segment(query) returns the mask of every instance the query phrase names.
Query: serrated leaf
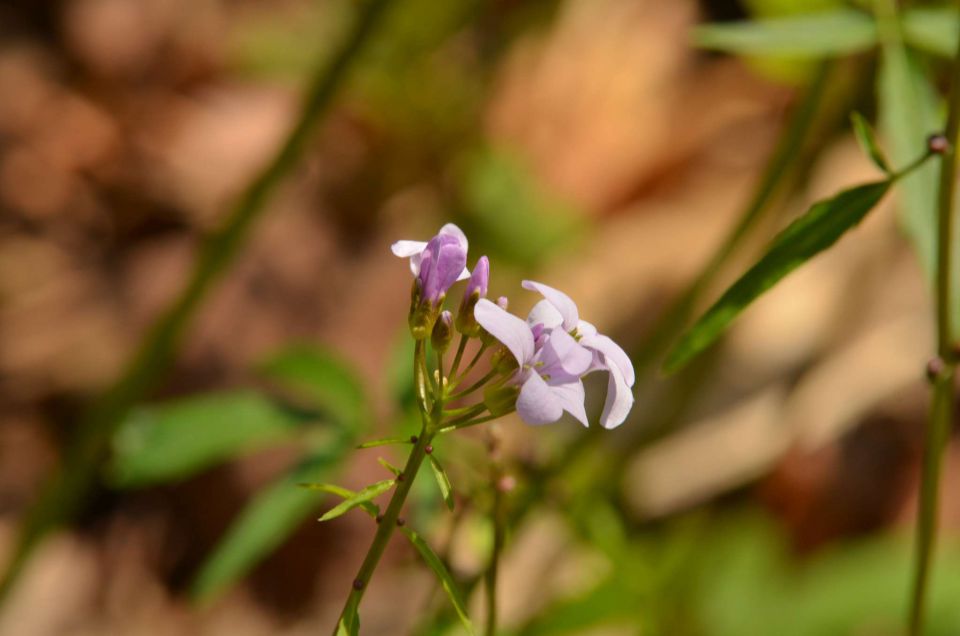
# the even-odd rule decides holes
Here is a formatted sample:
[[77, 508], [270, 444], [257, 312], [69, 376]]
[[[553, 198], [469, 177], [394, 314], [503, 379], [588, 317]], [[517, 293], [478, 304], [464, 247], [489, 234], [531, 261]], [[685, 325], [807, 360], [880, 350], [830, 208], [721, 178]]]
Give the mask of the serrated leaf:
[[123, 422], [114, 439], [114, 453], [109, 470], [113, 485], [128, 488], [183, 479], [211, 466], [245, 453], [289, 439], [296, 434], [305, 420], [291, 411], [284, 409], [260, 394], [250, 391], [238, 391], [203, 395], [135, 408]]
[[433, 473], [435, 477], [444, 501], [449, 509], [453, 510], [455, 505], [451, 483], [447, 475], [438, 460], [432, 454], [428, 456]]
[[710, 309], [686, 333], [668, 356], [664, 366], [666, 372], [676, 371], [714, 342], [743, 309], [788, 274], [819, 253], [831, 246], [847, 231], [857, 225], [882, 198], [893, 181], [885, 180], [866, 184], [843, 191], [832, 198], [816, 203], [802, 216], [793, 222], [777, 236], [760, 260], [732, 285]]
[[952, 57], [957, 51], [958, 22], [960, 18], [956, 7], [916, 7], [905, 10], [902, 14], [901, 19], [903, 37], [907, 43], [921, 50], [944, 57]]
[[412, 543], [426, 563], [437, 576], [463, 625], [469, 634], [475, 634], [472, 624], [467, 613], [464, 601], [454, 580], [440, 558], [416, 532], [406, 527], [400, 527], [401, 531]]
[[333, 470], [342, 456], [339, 452], [332, 452], [326, 456], [317, 456], [303, 463], [288, 474], [259, 492], [241, 513], [203, 565], [192, 584], [191, 593], [195, 599], [203, 601], [213, 598], [245, 574], [262, 558], [282, 543], [298, 525], [310, 517], [322, 503], [322, 499], [313, 494], [297, 488], [297, 484], [305, 479], [315, 479]]
[[786, 57], [819, 57], [843, 55], [868, 49], [877, 43], [876, 27], [871, 17], [859, 11], [847, 9], [837, 9], [814, 13], [736, 22], [705, 24], [693, 29], [693, 41], [699, 47], [741, 54], [772, 55]]
[[370, 501], [388, 490], [394, 485], [395, 481], [391, 479], [378, 482], [368, 486], [356, 493], [333, 508], [320, 517], [319, 521], [327, 521], [338, 517], [352, 509]]
[[387, 445], [398, 444], [410, 444], [411, 442], [409, 437], [391, 437], [389, 438], [383, 438], [362, 443], [356, 448], [360, 449], [364, 449]]
[[882, 171], [888, 174], [892, 172], [883, 154], [878, 145], [872, 128], [863, 116], [857, 112], [851, 113], [851, 120], [854, 132], [858, 142], [863, 150], [877, 167]]
[[276, 382], [310, 404], [330, 414], [331, 418], [346, 428], [355, 431], [359, 430], [367, 418], [366, 399], [362, 384], [352, 366], [327, 350], [311, 345], [295, 345], [280, 351], [258, 366], [260, 373], [267, 378]]
[[381, 457], [382, 458], [378, 458], [378, 463], [389, 471], [393, 474], [398, 477], [402, 474], [402, 470], [395, 466], [385, 459]]

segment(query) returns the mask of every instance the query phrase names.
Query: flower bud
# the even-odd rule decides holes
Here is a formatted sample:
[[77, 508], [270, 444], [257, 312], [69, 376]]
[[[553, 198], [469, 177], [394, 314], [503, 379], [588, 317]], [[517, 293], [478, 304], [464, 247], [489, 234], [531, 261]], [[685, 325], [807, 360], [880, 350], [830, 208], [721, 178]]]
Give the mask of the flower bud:
[[504, 347], [500, 347], [491, 355], [491, 367], [501, 375], [505, 375], [514, 371], [518, 368], [518, 364], [512, 353]]
[[452, 315], [450, 311], [444, 310], [436, 321], [431, 334], [431, 343], [434, 349], [441, 354], [445, 353], [451, 342], [453, 335], [453, 330], [452, 326], [453, 320]]
[[508, 300], [506, 296], [501, 296], [497, 299], [496, 303], [500, 308], [506, 311], [508, 308]]
[[486, 296], [489, 279], [489, 259], [483, 255], [478, 261], [471, 274], [459, 309], [456, 322], [457, 330], [464, 335], [471, 337], [478, 335], [480, 328], [474, 316], [474, 309], [478, 300]]
[[466, 249], [456, 237], [445, 234], [439, 234], [429, 241], [421, 256], [419, 278], [423, 297], [422, 302], [428, 303], [436, 307], [440, 305], [447, 291], [457, 280], [464, 268], [466, 261]]
[[484, 404], [494, 417], [499, 417], [512, 412], [516, 409], [516, 404], [519, 394], [519, 387], [514, 385], [504, 386], [494, 386], [486, 387], [484, 391]]

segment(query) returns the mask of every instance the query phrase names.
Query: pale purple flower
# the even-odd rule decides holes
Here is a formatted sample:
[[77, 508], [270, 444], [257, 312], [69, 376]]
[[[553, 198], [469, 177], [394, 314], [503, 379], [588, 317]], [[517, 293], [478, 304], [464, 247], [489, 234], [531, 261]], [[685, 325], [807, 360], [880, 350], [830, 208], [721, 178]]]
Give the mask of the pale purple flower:
[[470, 276], [464, 292], [464, 297], [469, 299], [476, 291], [481, 299], [487, 296], [490, 269], [489, 259], [484, 255], [479, 258]]
[[[395, 256], [410, 259], [410, 267], [414, 276], [420, 275], [423, 254], [428, 245], [427, 241], [419, 241], [401, 240], [392, 244], [391, 250]], [[468, 240], [460, 228], [454, 224], [448, 223], [441, 228], [435, 238], [441, 236], [450, 236], [455, 238], [462, 248], [465, 256], [468, 250]], [[466, 269], [464, 260], [464, 267], [459, 273], [456, 280], [463, 280], [470, 277], [470, 272]]]
[[623, 349], [607, 336], [598, 333], [593, 325], [579, 318], [577, 306], [571, 298], [562, 292], [544, 284], [525, 280], [521, 285], [526, 289], [540, 293], [545, 298], [535, 306], [528, 316], [528, 322], [531, 326], [542, 325], [545, 330], [562, 330], [570, 334], [584, 347], [592, 352], [593, 359], [589, 370], [606, 370], [609, 374], [607, 394], [600, 422], [603, 427], [611, 429], [623, 423], [632, 407], [634, 399], [631, 388], [636, 380], [632, 363]]
[[457, 238], [449, 234], [438, 234], [429, 241], [420, 256], [418, 279], [420, 284], [420, 291], [422, 300], [436, 306], [450, 287], [456, 282], [464, 268], [467, 256], [465, 248]]
[[584, 404], [584, 389], [580, 378], [589, 368], [593, 360], [593, 354], [577, 343], [575, 339], [563, 330], [554, 330], [548, 334], [540, 333], [536, 337], [528, 324], [490, 301], [481, 298], [475, 309], [476, 321], [488, 332], [505, 346], [518, 362], [518, 369], [509, 381], [520, 387], [516, 407], [518, 414], [527, 424], [544, 424], [557, 421], [565, 410], [586, 426], [587, 420]]

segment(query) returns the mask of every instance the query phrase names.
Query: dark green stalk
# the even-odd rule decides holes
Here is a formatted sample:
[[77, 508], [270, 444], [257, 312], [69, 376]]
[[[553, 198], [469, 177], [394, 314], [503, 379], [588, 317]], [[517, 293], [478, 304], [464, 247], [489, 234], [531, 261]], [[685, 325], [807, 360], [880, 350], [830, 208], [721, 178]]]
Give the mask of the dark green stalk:
[[74, 514], [94, 485], [112, 436], [132, 406], [143, 398], [158, 382], [170, 366], [184, 332], [210, 288], [228, 267], [242, 246], [254, 221], [262, 214], [268, 198], [301, 157], [312, 132], [328, 109], [344, 79], [352, 62], [370, 38], [391, 0], [369, 0], [362, 9], [351, 31], [328, 63], [319, 67], [306, 94], [298, 120], [275, 156], [245, 190], [236, 203], [222, 230], [205, 242], [200, 251], [189, 282], [169, 309], [157, 319], [121, 377], [92, 407], [80, 423], [77, 440], [67, 452], [63, 465], [44, 488], [37, 502], [24, 519], [13, 552], [0, 583], [0, 602], [5, 599], [34, 548], [51, 529]]
[[832, 62], [823, 62], [819, 66], [802, 100], [793, 111], [789, 122], [766, 166], [749, 202], [736, 223], [694, 280], [660, 317], [633, 356], [635, 365], [642, 368], [660, 356], [665, 348], [688, 323], [698, 301], [706, 289], [711, 285], [721, 268], [762, 218], [773, 202], [776, 194], [787, 180], [795, 163], [800, 156], [823, 98]]
[[450, 401], [456, 400], [466, 396], [482, 387], [499, 373], [496, 369], [493, 369], [469, 387], [454, 394], [449, 396]]
[[953, 308], [950, 303], [954, 234], [954, 217], [956, 190], [957, 155], [955, 150], [960, 130], [960, 46], [951, 65], [951, 79], [945, 136], [949, 144], [941, 159], [938, 193], [938, 213], [936, 297], [937, 356], [928, 369], [933, 385], [933, 394], [925, 446], [915, 548], [914, 573], [909, 621], [909, 636], [920, 636], [923, 632], [926, 600], [933, 552], [936, 540], [942, 460], [953, 418], [956, 357], [954, 350], [954, 335], [951, 328]]
[[451, 368], [449, 376], [451, 384], [455, 378], [469, 339], [466, 335], [462, 334], [461, 333], [458, 347]]
[[485, 574], [485, 589], [487, 600], [487, 619], [485, 632], [486, 636], [495, 636], [497, 623], [497, 601], [496, 592], [498, 581], [499, 565], [500, 557], [505, 541], [505, 493], [501, 482], [504, 476], [503, 468], [499, 460], [497, 446], [498, 442], [495, 430], [491, 430], [490, 448], [491, 460], [491, 479], [493, 491], [492, 515], [493, 531], [493, 544], [491, 550], [489, 565]]

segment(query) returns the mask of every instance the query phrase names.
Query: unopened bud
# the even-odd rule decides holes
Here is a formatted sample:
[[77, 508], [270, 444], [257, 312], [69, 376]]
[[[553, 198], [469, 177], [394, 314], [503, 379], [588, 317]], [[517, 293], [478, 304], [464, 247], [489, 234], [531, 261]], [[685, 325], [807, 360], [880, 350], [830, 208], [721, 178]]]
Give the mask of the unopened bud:
[[500, 308], [506, 311], [508, 308], [508, 298], [504, 296], [500, 296], [497, 300], [496, 303]]
[[452, 315], [449, 311], [444, 310], [434, 324], [431, 335], [431, 343], [434, 349], [441, 354], [445, 353], [449, 347], [453, 337], [453, 320]]
[[512, 385], [507, 386], [491, 386], [484, 390], [484, 404], [494, 417], [499, 417], [505, 415], [514, 411], [519, 393], [519, 387]]

